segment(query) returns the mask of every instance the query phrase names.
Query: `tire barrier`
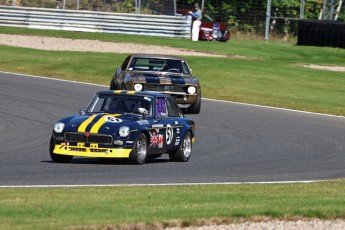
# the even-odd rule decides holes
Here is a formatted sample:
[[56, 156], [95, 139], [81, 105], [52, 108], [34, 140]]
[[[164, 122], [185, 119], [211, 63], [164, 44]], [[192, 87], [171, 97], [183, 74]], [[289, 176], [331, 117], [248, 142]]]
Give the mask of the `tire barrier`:
[[297, 34], [298, 38], [297, 45], [319, 46], [334, 47], [345, 48], [345, 22], [330, 21], [310, 20], [300, 20], [298, 24], [298, 30]]

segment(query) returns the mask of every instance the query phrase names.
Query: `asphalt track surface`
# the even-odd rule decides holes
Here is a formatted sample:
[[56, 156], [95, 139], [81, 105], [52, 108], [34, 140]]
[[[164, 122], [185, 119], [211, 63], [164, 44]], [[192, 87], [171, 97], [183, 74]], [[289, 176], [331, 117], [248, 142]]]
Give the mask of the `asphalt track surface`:
[[140, 184], [211, 183], [299, 181], [345, 178], [345, 117], [329, 116], [241, 104], [207, 100], [202, 100], [202, 112], [198, 115], [191, 115], [197, 126], [197, 135], [190, 161], [186, 163], [170, 162], [166, 156], [140, 165], [131, 165], [119, 160], [105, 160], [85, 158], [75, 158], [71, 163], [61, 164], [52, 162], [49, 155], [49, 144], [53, 123], [62, 117], [76, 113], [88, 103], [94, 93], [108, 88], [101, 86], [84, 84], [5, 73], [0, 73], [0, 186], [37, 185], [107, 185]]

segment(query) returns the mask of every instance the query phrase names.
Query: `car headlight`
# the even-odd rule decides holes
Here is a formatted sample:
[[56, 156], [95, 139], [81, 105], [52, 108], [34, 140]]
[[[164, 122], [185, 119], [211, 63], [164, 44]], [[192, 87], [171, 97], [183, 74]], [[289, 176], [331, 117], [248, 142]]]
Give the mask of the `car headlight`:
[[65, 126], [65, 124], [60, 122], [56, 122], [58, 123], [55, 123], [54, 127], [54, 131], [57, 133], [61, 133], [63, 130]]
[[141, 91], [143, 89], [143, 85], [141, 84], [134, 84], [134, 90], [137, 91]]
[[129, 135], [130, 131], [129, 127], [125, 126], [121, 126], [119, 130], [119, 135], [122, 137], [127, 137]]
[[196, 92], [196, 87], [194, 86], [189, 86], [187, 90], [188, 93], [191, 94], [195, 94]]

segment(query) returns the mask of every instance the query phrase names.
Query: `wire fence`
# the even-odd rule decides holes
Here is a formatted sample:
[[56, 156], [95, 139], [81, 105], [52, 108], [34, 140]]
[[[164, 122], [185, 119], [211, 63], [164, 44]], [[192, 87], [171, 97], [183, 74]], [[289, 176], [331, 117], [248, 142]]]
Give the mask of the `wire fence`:
[[[296, 37], [299, 19], [309, 19], [336, 20], [345, 21], [345, 7], [341, 7], [343, 1], [339, 0], [292, 0], [288, 1], [276, 0], [253, 0], [249, 1], [233, 0], [228, 0], [225, 5], [223, 0], [198, 0], [204, 7], [203, 12], [215, 20], [228, 24], [233, 37], [243, 35], [247, 37], [262, 38], [266, 36], [267, 14], [269, 14], [269, 30], [270, 38], [277, 38], [287, 40]], [[97, 0], [0, 0], [0, 5], [14, 6], [33, 7], [56, 8], [70, 10], [84, 10], [123, 13], [148, 14], [159, 15], [175, 15], [178, 10], [192, 10], [196, 0]], [[268, 2], [271, 2], [270, 8], [270, 12], [267, 12]]]

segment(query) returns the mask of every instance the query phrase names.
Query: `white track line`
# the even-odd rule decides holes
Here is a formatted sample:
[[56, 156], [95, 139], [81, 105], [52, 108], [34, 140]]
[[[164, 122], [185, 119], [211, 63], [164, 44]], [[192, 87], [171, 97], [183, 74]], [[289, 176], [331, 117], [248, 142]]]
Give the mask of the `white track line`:
[[312, 183], [326, 181], [324, 180], [307, 180], [305, 181], [288, 181], [256, 182], [231, 182], [209, 183], [176, 183], [166, 184], [168, 183], [160, 184], [99, 184], [77, 185], [8, 185], [0, 186], [0, 188], [63, 188], [84, 187], [132, 187], [136, 186], [140, 187], [153, 186], [184, 186], [205, 185], [237, 185], [256, 184], [260, 185], [261, 184], [286, 184], [307, 183]]

